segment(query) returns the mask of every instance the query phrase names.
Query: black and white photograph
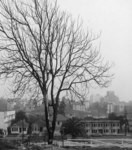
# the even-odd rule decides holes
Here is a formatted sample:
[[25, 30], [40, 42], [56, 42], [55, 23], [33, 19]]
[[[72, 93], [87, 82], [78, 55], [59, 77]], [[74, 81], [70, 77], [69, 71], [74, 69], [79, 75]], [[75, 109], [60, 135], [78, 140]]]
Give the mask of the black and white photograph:
[[132, 0], [0, 0], [0, 150], [132, 150]]

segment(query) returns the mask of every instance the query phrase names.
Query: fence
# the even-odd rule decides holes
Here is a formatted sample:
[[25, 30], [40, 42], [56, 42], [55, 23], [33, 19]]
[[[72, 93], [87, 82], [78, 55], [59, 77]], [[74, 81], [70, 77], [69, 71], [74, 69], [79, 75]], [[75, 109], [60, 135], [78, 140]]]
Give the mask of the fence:
[[127, 139], [123, 138], [125, 139], [71, 139], [65, 140], [62, 142], [55, 141], [54, 143], [58, 145], [59, 146], [74, 147], [113, 147], [128, 148], [132, 148], [132, 139]]

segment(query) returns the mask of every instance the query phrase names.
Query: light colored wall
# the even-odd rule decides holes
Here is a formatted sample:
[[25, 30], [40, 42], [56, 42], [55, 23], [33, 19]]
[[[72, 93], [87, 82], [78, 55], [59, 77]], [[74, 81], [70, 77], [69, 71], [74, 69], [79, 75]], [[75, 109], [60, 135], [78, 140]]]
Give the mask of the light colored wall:
[[[25, 126], [25, 131], [23, 131], [22, 127], [16, 126], [12, 126], [11, 128], [11, 132], [12, 134], [27, 134], [27, 132], [28, 128], [26, 127]], [[16, 128], [16, 130], [15, 131], [12, 129]], [[20, 132], [20, 127], [21, 129], [21, 133]]]
[[4, 117], [4, 112], [0, 112], [0, 129], [2, 129], [6, 130], [7, 128], [6, 124], [5, 126]]
[[[20, 130], [19, 132], [19, 127], [18, 126], [14, 126], [12, 127], [11, 128], [11, 133], [14, 134], [19, 134]], [[15, 128], [17, 130], [12, 130]]]
[[15, 119], [15, 111], [7, 111], [5, 112], [4, 113], [4, 122], [8, 122], [14, 119]]
[[[100, 122], [94, 121], [96, 122], [93, 121], [91, 122], [86, 122], [85, 124], [85, 128], [87, 132], [88, 130], [87, 134], [90, 135], [97, 134], [101, 133], [98, 131], [101, 130], [104, 132], [101, 134], [106, 135], [117, 135], [118, 134], [118, 130], [120, 130], [120, 125], [118, 121], [116, 122], [102, 122], [98, 121]], [[92, 130], [96, 130], [98, 132], [93, 133], [92, 134]], [[114, 131], [116, 132], [113, 132]]]
[[[7, 131], [8, 126], [9, 126], [12, 119], [15, 119], [15, 111], [7, 111], [3, 112], [0, 112], [0, 129], [3, 129]], [[7, 135], [7, 132], [6, 133]]]

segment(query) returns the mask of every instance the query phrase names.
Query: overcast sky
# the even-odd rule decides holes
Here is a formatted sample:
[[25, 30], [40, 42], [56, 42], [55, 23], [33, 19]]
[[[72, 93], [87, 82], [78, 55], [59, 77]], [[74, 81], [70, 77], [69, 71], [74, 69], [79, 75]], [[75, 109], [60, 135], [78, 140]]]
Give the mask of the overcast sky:
[[[81, 17], [83, 21], [85, 26], [88, 26], [91, 31], [92, 28], [92, 30], [95, 34], [100, 32], [101, 30], [102, 34], [99, 40], [100, 40], [101, 44], [101, 53], [104, 58], [114, 64], [112, 71], [115, 75], [113, 80], [109, 88], [105, 89], [97, 89], [91, 90], [90, 94], [95, 93], [101, 93], [99, 94], [105, 95], [105, 94], [107, 90], [111, 90], [115, 91], [115, 93], [120, 99], [121, 100], [125, 101], [132, 100], [132, 0], [58, 0], [61, 9], [67, 11], [74, 17], [80, 16]], [[4, 88], [4, 83], [1, 83], [1, 85], [0, 96], [4, 96], [8, 97], [8, 93], [7, 91], [8, 87]]]
[[60, 6], [62, 10], [65, 10], [72, 14], [74, 18], [75, 17], [80, 16], [84, 22], [84, 25], [86, 25], [95, 33], [99, 33], [101, 30], [102, 34], [100, 39], [101, 43], [101, 52], [103, 57], [107, 60], [115, 64], [112, 70], [112, 71], [115, 75], [110, 87], [107, 89], [99, 89], [91, 90], [91, 92], [98, 93], [105, 95], [105, 94], [107, 90], [111, 90], [115, 91], [115, 93], [120, 99], [121, 100], [125, 101], [132, 100], [132, 0], [58, 0]]

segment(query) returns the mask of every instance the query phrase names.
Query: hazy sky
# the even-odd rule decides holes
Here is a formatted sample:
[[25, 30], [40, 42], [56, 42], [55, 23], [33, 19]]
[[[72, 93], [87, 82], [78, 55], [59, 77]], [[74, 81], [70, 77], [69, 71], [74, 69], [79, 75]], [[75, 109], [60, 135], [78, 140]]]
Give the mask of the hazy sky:
[[[97, 93], [99, 93], [103, 95], [105, 94], [107, 90], [113, 90], [117, 96], [119, 96], [120, 100], [129, 101], [127, 100], [132, 100], [132, 0], [58, 0], [59, 5], [62, 10], [65, 10], [72, 14], [74, 18], [75, 17], [80, 16], [84, 22], [84, 25], [89, 27], [89, 29], [96, 33], [102, 32], [102, 34], [100, 38], [101, 44], [101, 52], [103, 57], [110, 62], [115, 64], [112, 70], [112, 72], [116, 74], [115, 75], [111, 85], [108, 89], [96, 89], [91, 91], [92, 95], [92, 92]], [[1, 90], [0, 95], [8, 96], [7, 87], [5, 89], [2, 83], [1, 85]]]
[[95, 93], [99, 93], [103, 95], [104, 95], [107, 90], [113, 90], [117, 96], [119, 96], [120, 100], [126, 101], [131, 100], [132, 100], [132, 0], [58, 0], [60, 6], [62, 10], [65, 10], [72, 14], [74, 18], [75, 17], [80, 16], [84, 22], [84, 25], [86, 25], [95, 33], [99, 33], [101, 30], [102, 34], [100, 39], [101, 43], [101, 50], [102, 56], [106, 58], [105, 59], [110, 61], [110, 62], [115, 64], [112, 70], [112, 72], [116, 74], [115, 75], [111, 85], [108, 89], [101, 89], [91, 90]]

